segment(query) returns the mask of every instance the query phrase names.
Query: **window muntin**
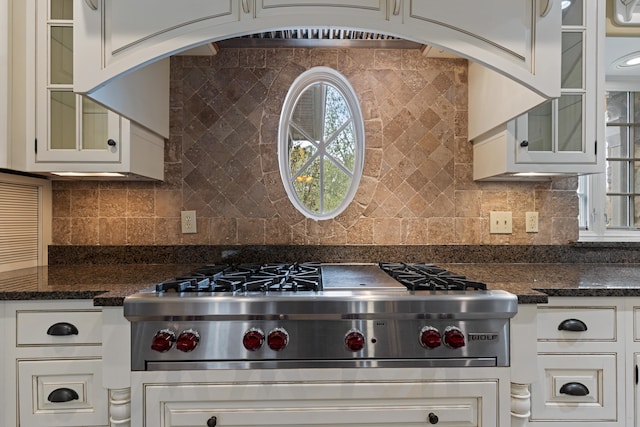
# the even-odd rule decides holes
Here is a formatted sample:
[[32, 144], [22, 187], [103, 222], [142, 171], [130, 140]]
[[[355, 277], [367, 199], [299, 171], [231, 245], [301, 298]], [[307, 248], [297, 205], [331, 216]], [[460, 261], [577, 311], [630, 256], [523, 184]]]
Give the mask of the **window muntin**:
[[355, 93], [347, 80], [335, 70], [325, 67], [315, 67], [300, 75], [292, 85], [285, 99], [279, 127], [279, 160], [281, 177], [288, 195], [295, 207], [307, 217], [315, 219], [330, 219], [344, 211], [355, 195], [362, 172], [364, 153], [364, 129], [361, 111]]

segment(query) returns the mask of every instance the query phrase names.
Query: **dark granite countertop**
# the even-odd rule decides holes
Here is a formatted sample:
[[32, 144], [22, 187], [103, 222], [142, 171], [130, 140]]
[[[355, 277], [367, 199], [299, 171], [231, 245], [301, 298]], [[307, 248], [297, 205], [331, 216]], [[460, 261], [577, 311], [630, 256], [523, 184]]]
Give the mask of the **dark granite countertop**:
[[[187, 272], [196, 266], [184, 264], [121, 264], [115, 265], [65, 265], [31, 268], [0, 273], [0, 300], [87, 299], [93, 299], [96, 306], [121, 306], [126, 296], [159, 282]], [[516, 294], [520, 304], [546, 303], [549, 296], [640, 296], [640, 264], [559, 264], [519, 263], [515, 264], [495, 263], [483, 264], [461, 263], [440, 264], [440, 266], [478, 281], [486, 282], [489, 289], [500, 289]]]

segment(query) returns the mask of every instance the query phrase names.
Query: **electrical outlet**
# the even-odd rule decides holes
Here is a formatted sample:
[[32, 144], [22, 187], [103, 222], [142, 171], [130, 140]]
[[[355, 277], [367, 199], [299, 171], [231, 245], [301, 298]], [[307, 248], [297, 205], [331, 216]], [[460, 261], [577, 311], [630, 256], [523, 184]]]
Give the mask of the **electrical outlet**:
[[538, 218], [539, 220], [538, 212], [526, 212], [525, 217], [526, 223], [525, 228], [527, 233], [535, 233], [539, 232]]
[[490, 234], [512, 234], [512, 212], [492, 211], [490, 214]]
[[181, 226], [183, 234], [190, 233], [197, 233], [196, 220], [196, 211], [181, 211]]

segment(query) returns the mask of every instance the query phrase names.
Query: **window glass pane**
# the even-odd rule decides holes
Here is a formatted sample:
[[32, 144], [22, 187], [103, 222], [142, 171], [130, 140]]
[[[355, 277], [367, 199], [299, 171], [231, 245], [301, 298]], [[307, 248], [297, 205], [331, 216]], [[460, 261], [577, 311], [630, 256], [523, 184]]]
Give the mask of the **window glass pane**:
[[626, 161], [609, 161], [607, 169], [607, 186], [606, 191], [609, 193], [627, 193], [628, 189], [626, 184], [628, 180], [629, 163]]
[[299, 199], [306, 208], [313, 212], [321, 212], [320, 195], [320, 161], [317, 157], [308, 167], [302, 170], [293, 183], [296, 193]]
[[628, 227], [627, 218], [629, 207], [629, 198], [626, 196], [607, 196], [606, 206], [607, 212], [607, 227], [612, 228], [624, 228]]
[[52, 91], [50, 94], [50, 145], [51, 149], [76, 149], [76, 108], [75, 104], [76, 96], [73, 92], [67, 91]]
[[629, 163], [633, 165], [633, 168], [631, 177], [632, 181], [630, 183], [630, 187], [632, 190], [632, 192], [640, 194], [640, 162], [636, 161]]
[[640, 92], [635, 92], [632, 94], [633, 102], [633, 122], [636, 123], [640, 123]]
[[50, 29], [51, 46], [50, 51], [50, 80], [51, 84], [73, 84], [73, 31], [72, 27], [53, 26]]
[[563, 32], [562, 36], [561, 77], [561, 88], [583, 88], [583, 66], [582, 62], [583, 54], [583, 32]]
[[340, 164], [350, 172], [353, 173], [355, 165], [355, 136], [352, 124], [349, 124], [328, 146], [326, 151], [328, 155], [330, 155], [332, 159]]
[[51, 7], [50, 18], [56, 20], [73, 20], [73, 0], [51, 0]]
[[326, 85], [325, 115], [324, 120], [324, 137], [328, 140], [352, 118], [347, 104], [344, 98], [337, 89], [330, 85]]
[[627, 141], [627, 134], [628, 128], [621, 126], [606, 126], [606, 133], [607, 158], [629, 158], [629, 151]]
[[82, 149], [106, 149], [108, 136], [108, 114], [107, 109], [89, 99], [83, 96], [82, 101]]
[[324, 210], [330, 211], [336, 209], [342, 202], [347, 194], [351, 181], [351, 177], [348, 175], [332, 161], [329, 160], [324, 162], [324, 184], [325, 188], [324, 195]]
[[323, 112], [322, 105], [322, 84], [314, 84], [305, 90], [301, 95], [296, 105], [292, 118], [292, 125], [296, 127], [291, 129], [294, 139], [305, 139], [310, 141], [319, 142], [322, 134], [322, 116]]
[[583, 108], [582, 95], [562, 95], [558, 101], [558, 151], [563, 152], [579, 152], [583, 151], [583, 128], [582, 124]]
[[534, 108], [528, 114], [528, 140], [529, 142], [528, 151], [553, 151], [552, 124], [552, 102], [547, 102]]
[[628, 123], [627, 106], [627, 92], [606, 92], [606, 119], [607, 123]]
[[633, 203], [631, 206], [631, 216], [633, 219], [632, 226], [638, 228], [636, 227], [640, 227], [640, 196], [635, 196], [631, 199], [633, 199]]
[[562, 25], [567, 26], [583, 26], [583, 0], [564, 0], [560, 2], [562, 9]]

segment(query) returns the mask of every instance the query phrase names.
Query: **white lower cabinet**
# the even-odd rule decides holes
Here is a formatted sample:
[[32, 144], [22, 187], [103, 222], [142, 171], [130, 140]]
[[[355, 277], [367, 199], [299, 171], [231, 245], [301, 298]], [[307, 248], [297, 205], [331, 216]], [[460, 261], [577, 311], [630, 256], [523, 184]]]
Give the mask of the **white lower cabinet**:
[[592, 425], [600, 427], [627, 426], [625, 415], [625, 395], [631, 387], [627, 380], [625, 365], [626, 351], [629, 341], [625, 333], [625, 317], [627, 300], [620, 298], [557, 298], [551, 297], [548, 305], [539, 305], [537, 318], [538, 332], [538, 378], [531, 386], [531, 410], [530, 425], [551, 427]]
[[[435, 425], [452, 427], [497, 426], [507, 425], [509, 411], [507, 406], [502, 408], [507, 417], [500, 415], [500, 396], [508, 397], [508, 382], [498, 378], [482, 380], [407, 380], [400, 371], [397, 380], [389, 379], [385, 372], [367, 368], [356, 374], [360, 379], [347, 379], [353, 372], [330, 370], [323, 376], [322, 370], [316, 370], [304, 381], [305, 371], [291, 370], [279, 373], [261, 371], [241, 372], [199, 373], [195, 371], [186, 371], [181, 382], [148, 382], [136, 390], [134, 385], [132, 411], [137, 412], [136, 398], [144, 398], [142, 427], [166, 427], [227, 426], [241, 427], [258, 426], [311, 426], [315, 427], [346, 426], [354, 427]], [[249, 381], [234, 381], [190, 382], [189, 378], [223, 378], [226, 377], [245, 378]], [[163, 375], [155, 373], [141, 373], [143, 377]], [[139, 425], [134, 415], [131, 425]], [[288, 382], [285, 377], [297, 378]], [[274, 381], [274, 375], [280, 379]]]
[[3, 327], [6, 333], [4, 350], [5, 364], [5, 381], [3, 385], [5, 398], [5, 408], [16, 408], [16, 411], [4, 410], [2, 427], [84, 427], [109, 425], [108, 402], [108, 391], [103, 387], [102, 374], [102, 333], [101, 310], [94, 307], [91, 300], [52, 301], [25, 301], [4, 303], [5, 314]]

